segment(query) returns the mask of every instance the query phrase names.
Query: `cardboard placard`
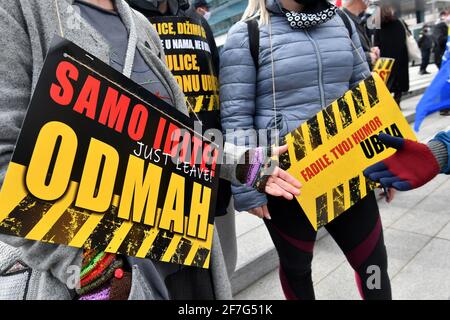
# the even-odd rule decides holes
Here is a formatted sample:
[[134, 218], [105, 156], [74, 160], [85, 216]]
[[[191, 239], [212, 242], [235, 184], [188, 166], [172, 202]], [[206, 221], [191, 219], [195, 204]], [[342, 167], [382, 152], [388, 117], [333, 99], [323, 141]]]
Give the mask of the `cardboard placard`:
[[[195, 132], [192, 120], [112, 68], [69, 41], [56, 37], [47, 57], [29, 107], [0, 195], [0, 232], [29, 239], [81, 248], [96, 248], [107, 252], [207, 268], [209, 264], [217, 186], [220, 168], [216, 161], [221, 154], [220, 147], [202, 138], [202, 132]], [[181, 156], [179, 163], [172, 160], [177, 154]]]
[[299, 128], [287, 135], [286, 139], [289, 149], [288, 153], [280, 157], [280, 165], [299, 180], [303, 185], [301, 192], [297, 199], [315, 230], [325, 225], [343, 213], [367, 195], [376, 185], [366, 180], [362, 173], [367, 167], [392, 155], [396, 150], [386, 148], [378, 139], [377, 135], [381, 132], [410, 139], [416, 140], [414, 133], [380, 77], [375, 73], [371, 77], [361, 82], [355, 87], [318, 114], [303, 124]]
[[377, 60], [373, 69], [373, 72], [377, 73], [384, 81], [386, 85], [387, 84], [393, 68], [395, 61], [396, 60], [392, 58], [388, 58], [382, 57]]
[[200, 19], [195, 19], [191, 17], [175, 16], [154, 16], [149, 19], [155, 27], [161, 39], [161, 42], [165, 52], [167, 65], [176, 79], [186, 98], [187, 104], [191, 106], [190, 113], [195, 112], [202, 122], [205, 128], [221, 128], [220, 119], [220, 114], [218, 70], [214, 67], [214, 58], [209, 43], [206, 31]]

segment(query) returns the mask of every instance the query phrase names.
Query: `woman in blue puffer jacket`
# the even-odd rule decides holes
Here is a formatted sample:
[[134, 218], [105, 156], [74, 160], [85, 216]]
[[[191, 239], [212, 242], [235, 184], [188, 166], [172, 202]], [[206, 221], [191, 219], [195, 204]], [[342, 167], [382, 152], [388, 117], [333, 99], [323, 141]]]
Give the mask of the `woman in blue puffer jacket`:
[[[324, 0], [250, 0], [243, 19], [231, 28], [221, 58], [221, 110], [222, 124], [228, 140], [240, 144], [253, 145], [257, 139], [242, 139], [242, 132], [275, 130], [277, 140], [295, 129], [339, 97], [356, 84], [371, 75], [354, 25], [340, 17], [335, 6]], [[280, 280], [287, 299], [315, 299], [311, 276], [311, 264], [316, 233], [307, 219], [297, 201], [282, 200], [260, 194], [249, 188], [235, 186], [233, 190], [236, 210], [247, 211], [264, 219], [280, 258]], [[379, 212], [373, 191], [356, 205], [326, 226], [328, 231], [343, 251], [354, 270], [362, 297], [368, 299], [392, 299], [387, 267], [387, 258]], [[252, 54], [254, 40], [250, 41], [248, 20], [259, 19], [259, 53], [256, 60]], [[372, 281], [374, 269], [377, 281]]]

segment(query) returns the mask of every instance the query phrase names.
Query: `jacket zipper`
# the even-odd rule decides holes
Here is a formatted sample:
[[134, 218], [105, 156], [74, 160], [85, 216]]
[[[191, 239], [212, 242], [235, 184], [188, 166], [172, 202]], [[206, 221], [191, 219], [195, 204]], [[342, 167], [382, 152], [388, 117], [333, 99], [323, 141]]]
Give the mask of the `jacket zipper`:
[[315, 49], [315, 52], [318, 63], [318, 74], [319, 88], [321, 105], [321, 109], [325, 108], [325, 97], [324, 93], [323, 76], [323, 68], [322, 61], [317, 43], [315, 41], [311, 36], [308, 31], [309, 30], [304, 29], [305, 32]]

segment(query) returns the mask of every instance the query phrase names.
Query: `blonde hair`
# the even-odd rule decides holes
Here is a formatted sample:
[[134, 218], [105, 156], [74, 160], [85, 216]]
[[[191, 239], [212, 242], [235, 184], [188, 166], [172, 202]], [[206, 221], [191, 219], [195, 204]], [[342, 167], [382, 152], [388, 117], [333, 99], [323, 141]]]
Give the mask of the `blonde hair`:
[[268, 10], [267, 11], [265, 0], [249, 0], [248, 5], [241, 19], [241, 21], [257, 18], [259, 17], [259, 24], [261, 25], [265, 25], [269, 23], [269, 18], [270, 18]]

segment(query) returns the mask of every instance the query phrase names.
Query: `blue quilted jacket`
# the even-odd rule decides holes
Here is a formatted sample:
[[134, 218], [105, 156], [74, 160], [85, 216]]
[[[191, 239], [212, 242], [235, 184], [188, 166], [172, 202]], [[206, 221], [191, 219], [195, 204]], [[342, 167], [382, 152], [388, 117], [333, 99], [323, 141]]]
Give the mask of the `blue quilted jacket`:
[[[277, 116], [275, 120], [273, 105], [272, 73], [268, 25], [260, 26], [260, 35], [259, 68], [255, 67], [249, 47], [249, 36], [246, 22], [239, 22], [231, 28], [221, 57], [220, 90], [222, 125], [228, 139], [234, 139], [234, 135], [228, 132], [231, 129], [272, 129], [277, 122], [282, 137], [313, 116], [363, 79], [371, 75], [354, 24], [350, 42], [349, 31], [338, 14], [326, 23], [307, 29], [292, 29], [285, 18], [278, 0], [266, 0], [266, 6], [271, 15], [274, 67], [276, 92]], [[266, 196], [249, 188], [233, 186], [236, 210], [242, 211], [261, 206], [267, 203]], [[246, 141], [245, 145], [250, 146], [255, 143]], [[233, 141], [239, 144], [244, 144], [238, 141]]]

